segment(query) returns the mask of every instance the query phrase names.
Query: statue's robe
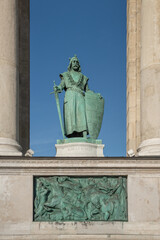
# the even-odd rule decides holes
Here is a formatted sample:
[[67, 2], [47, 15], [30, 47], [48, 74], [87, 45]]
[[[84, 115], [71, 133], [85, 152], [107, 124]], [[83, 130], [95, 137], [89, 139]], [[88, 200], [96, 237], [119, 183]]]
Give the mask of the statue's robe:
[[82, 131], [87, 131], [88, 132], [87, 128], [87, 124], [85, 106], [85, 102], [84, 95], [86, 90], [88, 90], [88, 78], [81, 73], [79, 73], [79, 77], [78, 81], [75, 81], [69, 72], [65, 72], [61, 74], [60, 73], [61, 82], [59, 86], [62, 92], [63, 88], [65, 90], [64, 107], [64, 124], [65, 136], [70, 137], [74, 136], [81, 137], [83, 136]]

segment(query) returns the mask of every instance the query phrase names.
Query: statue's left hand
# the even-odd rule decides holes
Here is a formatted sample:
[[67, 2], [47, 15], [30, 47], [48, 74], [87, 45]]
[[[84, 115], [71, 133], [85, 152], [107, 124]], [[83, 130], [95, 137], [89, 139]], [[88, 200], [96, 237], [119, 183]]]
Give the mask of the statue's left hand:
[[101, 100], [103, 98], [100, 93], [97, 93], [97, 94]]

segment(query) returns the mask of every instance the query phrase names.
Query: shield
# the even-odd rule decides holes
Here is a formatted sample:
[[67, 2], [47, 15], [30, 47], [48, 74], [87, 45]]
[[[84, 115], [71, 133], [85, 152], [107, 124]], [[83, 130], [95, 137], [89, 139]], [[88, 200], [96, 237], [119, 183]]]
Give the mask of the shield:
[[92, 139], [97, 139], [100, 131], [103, 118], [104, 108], [104, 101], [103, 97], [99, 94], [95, 93], [91, 91], [87, 91], [85, 94], [85, 100], [86, 114], [88, 129], [89, 134]]

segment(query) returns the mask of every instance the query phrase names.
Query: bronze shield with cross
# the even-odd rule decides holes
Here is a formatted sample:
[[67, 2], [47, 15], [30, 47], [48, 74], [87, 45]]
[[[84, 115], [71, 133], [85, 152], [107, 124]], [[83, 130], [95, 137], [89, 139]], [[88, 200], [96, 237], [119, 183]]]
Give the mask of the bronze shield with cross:
[[87, 91], [85, 94], [85, 100], [86, 114], [88, 129], [89, 134], [92, 139], [97, 139], [100, 131], [103, 118], [104, 108], [104, 99], [100, 94], [92, 92], [93, 91]]

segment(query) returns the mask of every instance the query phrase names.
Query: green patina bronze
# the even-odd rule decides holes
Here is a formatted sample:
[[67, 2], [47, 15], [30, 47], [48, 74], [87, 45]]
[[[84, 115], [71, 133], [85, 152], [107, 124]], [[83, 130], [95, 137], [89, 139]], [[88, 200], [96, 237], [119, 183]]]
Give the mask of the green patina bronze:
[[100, 177], [77, 177], [57, 176], [52, 177], [35, 177], [35, 187], [34, 210], [34, 221], [127, 221], [127, 181], [126, 177], [106, 177], [108, 176]]
[[67, 138], [73, 138], [73, 142], [75, 137], [80, 139], [82, 137], [87, 139], [87, 135], [90, 135], [90, 139], [97, 139], [100, 131], [103, 117], [104, 107], [104, 100], [102, 96], [98, 93], [94, 93], [93, 91], [89, 90], [88, 83], [88, 78], [81, 73], [81, 69], [79, 61], [76, 55], [71, 59], [68, 67], [68, 71], [60, 74], [61, 82], [58, 86], [54, 86], [54, 90], [60, 121], [61, 124], [60, 108], [58, 99], [57, 94], [65, 90], [65, 94], [63, 111], [64, 123], [64, 130], [62, 127], [62, 134], [63, 132]]

